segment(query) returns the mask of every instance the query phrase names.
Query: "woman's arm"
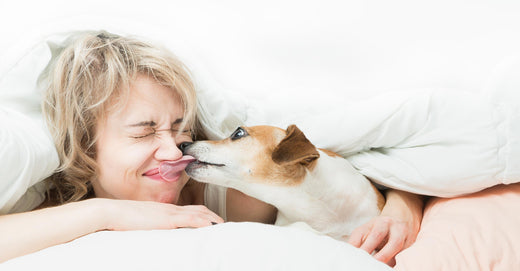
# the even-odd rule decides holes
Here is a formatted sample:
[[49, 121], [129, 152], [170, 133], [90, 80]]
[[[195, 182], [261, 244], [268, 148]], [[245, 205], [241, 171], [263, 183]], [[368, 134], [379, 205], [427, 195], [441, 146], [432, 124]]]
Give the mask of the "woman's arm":
[[97, 214], [103, 211], [98, 204], [87, 204], [87, 201], [83, 201], [45, 209], [30, 212], [0, 216], [0, 231], [3, 235], [0, 239], [0, 262], [19, 256], [31, 253], [50, 246], [66, 242], [86, 234], [100, 230], [101, 226], [104, 222], [99, 220], [102, 218]]
[[222, 219], [203, 206], [178, 206], [169, 204], [150, 202], [100, 199], [96, 198], [67, 204], [55, 207], [38, 210], [30, 212], [0, 216], [0, 262], [31, 253], [55, 245], [67, 242], [87, 234], [102, 230], [131, 230], [154, 229], [167, 229], [183, 227], [199, 227], [211, 225], [211, 222], [222, 223]]
[[394, 264], [394, 256], [401, 251], [413, 244], [418, 233], [422, 219], [423, 213], [423, 196], [417, 195], [402, 191], [389, 189], [386, 193], [386, 203], [380, 215], [363, 225], [354, 230], [349, 239], [349, 243], [355, 246], [363, 249], [370, 253], [377, 251], [374, 257], [379, 260], [393, 266]]

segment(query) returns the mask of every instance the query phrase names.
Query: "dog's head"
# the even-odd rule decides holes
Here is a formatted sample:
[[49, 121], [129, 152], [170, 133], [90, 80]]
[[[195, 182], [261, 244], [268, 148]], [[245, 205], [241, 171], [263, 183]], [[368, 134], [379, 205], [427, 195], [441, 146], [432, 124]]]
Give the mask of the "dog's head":
[[276, 127], [268, 126], [240, 127], [226, 139], [218, 141], [198, 141], [184, 148], [184, 154], [193, 156], [197, 160], [189, 164], [186, 170], [187, 174], [200, 181], [224, 185], [234, 181], [249, 182], [261, 182], [274, 185], [295, 185], [303, 181], [305, 176], [316, 164], [319, 154], [316, 148], [295, 125], [291, 125], [285, 130]]

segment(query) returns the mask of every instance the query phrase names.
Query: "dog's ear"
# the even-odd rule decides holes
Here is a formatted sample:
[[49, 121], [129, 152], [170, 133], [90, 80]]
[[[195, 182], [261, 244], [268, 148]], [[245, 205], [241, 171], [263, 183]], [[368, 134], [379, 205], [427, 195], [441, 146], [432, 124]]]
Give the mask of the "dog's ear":
[[319, 154], [316, 148], [295, 125], [290, 125], [287, 129], [285, 138], [276, 146], [272, 154], [272, 158], [275, 163], [280, 164], [290, 164], [299, 163], [305, 166], [309, 165], [318, 158], [319, 158]]

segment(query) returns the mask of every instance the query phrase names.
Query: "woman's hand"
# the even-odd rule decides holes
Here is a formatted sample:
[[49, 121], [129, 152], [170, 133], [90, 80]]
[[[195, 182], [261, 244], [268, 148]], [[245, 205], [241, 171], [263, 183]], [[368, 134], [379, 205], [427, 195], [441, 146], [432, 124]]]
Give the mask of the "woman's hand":
[[354, 230], [349, 238], [349, 243], [370, 253], [376, 252], [374, 256], [377, 260], [384, 262], [391, 266], [395, 265], [395, 255], [412, 244], [415, 240], [419, 230], [422, 219], [423, 211], [423, 200], [422, 196], [396, 190], [388, 190], [386, 196], [386, 203], [380, 215], [374, 218], [370, 221]]
[[197, 228], [211, 225], [215, 223], [224, 223], [223, 219], [211, 211], [207, 207], [200, 205], [179, 206], [171, 204], [146, 201], [115, 200], [114, 199], [90, 199], [95, 204], [99, 204], [101, 209], [105, 212], [103, 216], [106, 220], [104, 229], [113, 230], [138, 230], [161, 229], [169, 229], [189, 227]]
[[201, 227], [211, 225], [211, 222], [220, 223], [224, 220], [203, 206], [179, 206], [163, 203], [95, 198], [29, 212], [7, 215], [0, 215], [0, 233], [4, 233], [0, 239], [0, 263], [9, 259], [34, 252], [52, 246], [70, 241], [87, 234], [102, 230], [134, 230], [157, 229], [169, 229], [183, 227]]

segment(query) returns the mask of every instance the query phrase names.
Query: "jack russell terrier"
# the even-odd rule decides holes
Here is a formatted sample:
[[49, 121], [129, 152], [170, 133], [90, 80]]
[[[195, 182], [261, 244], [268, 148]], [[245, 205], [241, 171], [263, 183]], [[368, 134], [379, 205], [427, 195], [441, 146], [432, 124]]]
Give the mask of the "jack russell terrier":
[[380, 214], [384, 201], [383, 197], [367, 178], [355, 170], [347, 160], [330, 151], [316, 148], [294, 124], [285, 129], [269, 126], [239, 127], [229, 138], [219, 141], [199, 141], [183, 146], [184, 154], [196, 158], [185, 169], [187, 174], [198, 181], [233, 188], [253, 197], [275, 206], [278, 210], [276, 225], [286, 225], [296, 222], [304, 222], [315, 230], [337, 239], [345, 240], [355, 228], [367, 222], [372, 218]]

